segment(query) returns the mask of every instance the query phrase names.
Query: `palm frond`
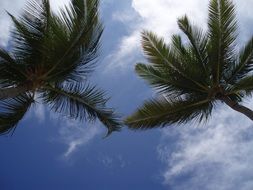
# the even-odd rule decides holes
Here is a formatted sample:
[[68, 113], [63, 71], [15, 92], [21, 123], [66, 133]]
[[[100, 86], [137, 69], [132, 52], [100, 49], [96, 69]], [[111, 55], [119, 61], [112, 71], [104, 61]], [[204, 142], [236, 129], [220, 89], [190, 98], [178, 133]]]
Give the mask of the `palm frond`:
[[125, 122], [131, 129], [148, 129], [160, 127], [164, 127], [171, 124], [179, 123], [185, 123], [192, 120], [197, 120], [202, 121], [208, 119], [211, 113], [213, 106], [212, 101], [205, 99], [200, 100], [191, 98], [187, 99], [178, 99], [174, 100], [163, 98], [156, 100], [153, 99], [148, 101], [131, 116], [126, 119]]
[[185, 72], [184, 76], [187, 76], [188, 81], [191, 81], [188, 79], [191, 79], [194, 83], [199, 85], [200, 84], [206, 86], [208, 86], [209, 83], [207, 74], [203, 68], [200, 64], [198, 59], [194, 52], [195, 50], [182, 42], [182, 39], [180, 35], [172, 35], [172, 43], [170, 47], [170, 49], [178, 63], [180, 63], [180, 69], [184, 74]]
[[12, 85], [24, 82], [26, 79], [25, 67], [22, 65], [17, 63], [17, 62], [8, 52], [3, 49], [0, 48], [0, 70], [3, 72], [0, 72], [0, 83], [5, 86], [12, 86]]
[[192, 51], [193, 49], [194, 54], [197, 58], [196, 64], [201, 68], [206, 77], [210, 76], [209, 75], [207, 66], [208, 56], [207, 50], [208, 36], [200, 29], [190, 23], [188, 18], [189, 17], [185, 16], [179, 19], [178, 18], [178, 23], [179, 27], [184, 33], [188, 38], [188, 41], [189, 39], [191, 46]]
[[104, 98], [105, 94], [99, 90], [94, 87], [81, 85], [82, 84], [74, 84], [68, 83], [63, 85], [57, 85], [54, 87], [49, 87], [51, 86], [46, 87], [46, 92], [43, 96], [46, 103], [48, 103], [53, 110], [60, 113], [73, 119], [94, 121], [97, 117], [108, 129], [108, 134], [114, 131], [118, 131], [120, 128], [120, 123], [117, 117], [112, 109], [106, 107], [106, 103], [108, 99]]
[[150, 85], [156, 89], [159, 93], [168, 95], [171, 97], [179, 97], [184, 95], [191, 94], [201, 93], [206, 94], [206, 91], [202, 91], [199, 87], [195, 85], [195, 86], [188, 80], [177, 75], [172, 73], [170, 73], [165, 70], [154, 67], [150, 65], [144, 64], [137, 64], [135, 69], [138, 75], [142, 78], [146, 80]]
[[99, 44], [103, 29], [102, 25], [99, 20], [98, 6], [99, 2], [98, 0], [72, 0], [70, 6], [62, 10], [60, 16], [54, 15], [54, 19], [52, 19], [56, 21], [53, 26], [57, 29], [62, 27], [68, 30], [68, 34], [69, 36], [66, 43], [67, 43], [66, 48], [60, 49], [61, 56], [55, 57], [57, 58], [52, 66], [47, 73], [51, 79], [55, 81], [68, 80], [72, 80], [77, 81], [84, 76], [85, 76], [93, 70], [94, 64], [98, 55]]
[[209, 18], [208, 22], [209, 38], [209, 53], [210, 63], [212, 66], [212, 70], [213, 80], [216, 85], [222, 80], [223, 72], [230, 66], [231, 61], [234, 57], [234, 43], [236, 39], [237, 35], [236, 30], [237, 32], [237, 23], [235, 17], [235, 7], [233, 3], [229, 0], [211, 0], [209, 7]]
[[241, 49], [239, 56], [239, 63], [237, 62], [235, 62], [239, 64], [234, 64], [234, 68], [233, 66], [232, 68], [231, 74], [227, 81], [227, 83], [232, 84], [237, 83], [235, 82], [247, 76], [250, 71], [251, 73], [251, 71], [253, 67], [253, 36], [248, 42], [246, 46], [245, 47]]
[[234, 84], [231, 88], [230, 91], [234, 93], [242, 93], [247, 95], [251, 95], [253, 91], [253, 76], [247, 76], [245, 77], [239, 81]]
[[66, 7], [60, 11], [60, 15], [52, 12], [48, 0], [31, 0], [26, 7], [24, 14], [19, 18], [15, 18], [13, 15], [9, 14], [14, 22], [15, 30], [13, 30], [13, 42], [14, 40], [12, 51], [16, 58], [30, 69], [34, 69], [38, 66], [42, 74], [43, 72], [42, 78], [46, 78], [55, 81], [71, 80], [78, 81], [89, 73], [94, 69], [94, 64], [96, 61], [99, 44], [103, 29], [102, 25], [99, 20], [98, 9], [98, 0], [72, 0], [69, 7]]
[[33, 101], [33, 99], [30, 95], [26, 94], [25, 94], [12, 98], [0, 101], [0, 134], [2, 135], [7, 134], [11, 132], [14, 132], [15, 128], [24, 116], [26, 112], [27, 112]]
[[47, 55], [48, 51], [47, 47], [45, 46], [46, 36], [48, 35], [49, 29], [48, 31], [49, 26], [50, 10], [49, 0], [40, 0], [38, 1], [34, 0], [30, 0], [27, 5], [23, 14], [18, 18], [14, 17], [12, 14], [8, 13], [10, 16], [14, 24], [14, 29], [12, 32], [12, 42], [13, 40], [12, 49], [12, 53], [15, 55], [16, 59], [23, 63], [25, 65], [32, 67], [39, 64], [42, 64], [44, 60], [44, 56]]
[[207, 87], [202, 84], [201, 85], [202, 81], [196, 81], [189, 71], [190, 70], [185, 69], [185, 65], [179, 62], [175, 56], [174, 52], [172, 52], [170, 48], [167, 46], [162, 38], [158, 38], [154, 33], [145, 31], [142, 34], [142, 44], [144, 52], [147, 57], [148, 61], [155, 67], [167, 70], [171, 73], [172, 72], [177, 73], [177, 75], [187, 79], [191, 81], [192, 85], [197, 86], [201, 89], [203, 90], [207, 90]]

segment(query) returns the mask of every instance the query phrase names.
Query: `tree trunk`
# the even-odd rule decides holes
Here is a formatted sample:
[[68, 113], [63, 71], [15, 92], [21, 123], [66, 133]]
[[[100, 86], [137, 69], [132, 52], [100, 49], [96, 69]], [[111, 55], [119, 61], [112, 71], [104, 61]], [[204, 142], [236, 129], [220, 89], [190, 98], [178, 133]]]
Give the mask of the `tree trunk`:
[[13, 98], [30, 90], [31, 90], [31, 85], [27, 84], [23, 84], [25, 85], [21, 85], [16, 87], [11, 87], [0, 89], [0, 100], [2, 99]]
[[221, 98], [220, 98], [223, 102], [227, 104], [228, 106], [234, 110], [243, 114], [249, 118], [249, 119], [253, 120], [253, 111], [250, 109], [242, 105], [238, 104], [238, 103], [233, 101], [228, 97], [223, 97]]

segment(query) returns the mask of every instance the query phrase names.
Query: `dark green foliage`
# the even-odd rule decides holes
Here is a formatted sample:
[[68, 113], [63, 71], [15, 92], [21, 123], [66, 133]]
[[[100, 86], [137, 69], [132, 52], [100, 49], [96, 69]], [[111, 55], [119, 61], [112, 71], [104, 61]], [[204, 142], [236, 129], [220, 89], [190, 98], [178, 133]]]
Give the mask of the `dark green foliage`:
[[6, 134], [10, 132], [14, 132], [15, 128], [19, 122], [24, 116], [33, 102], [33, 98], [30, 96], [26, 94], [24, 94], [15, 98], [7, 99], [0, 102], [1, 111], [0, 114], [0, 134]]
[[183, 99], [179, 98], [175, 99], [159, 98], [161, 99], [147, 101], [136, 113], [126, 120], [126, 122], [131, 128], [136, 129], [147, 129], [157, 127], [164, 127], [167, 125], [175, 123], [185, 123], [190, 120], [197, 119], [201, 120], [203, 119], [207, 119], [211, 113], [213, 106], [211, 102], [207, 100], [202, 100], [191, 98]]
[[24, 82], [26, 79], [26, 75], [23, 71], [25, 66], [17, 63], [17, 62], [9, 53], [4, 50], [0, 48], [0, 70], [5, 72], [0, 72], [0, 86], [7, 86]]
[[232, 84], [241, 79], [247, 76], [250, 71], [252, 70], [253, 64], [253, 37], [252, 37], [247, 44], [240, 52], [238, 59], [239, 60], [235, 60], [237, 64], [233, 67], [231, 72], [232, 72], [230, 77], [227, 81], [227, 82]]
[[[69, 5], [65, 7], [57, 14], [51, 11], [49, 0], [30, 0], [26, 6], [23, 14], [18, 19], [9, 13], [14, 25], [11, 41], [12, 47], [10, 53], [0, 48], [0, 69], [5, 71], [0, 73], [0, 86], [2, 90], [27, 85], [31, 88], [25, 94], [33, 97], [36, 92], [39, 97], [55, 111], [74, 119], [93, 121], [97, 118], [108, 128], [109, 133], [119, 130], [120, 122], [112, 109], [106, 107], [107, 99], [104, 93], [89, 85], [88, 78], [94, 69], [97, 60], [103, 27], [100, 21], [98, 9], [99, 4], [99, 0], [71, 0]], [[7, 108], [17, 108], [17, 118], [15, 112], [11, 110], [13, 124], [7, 125], [0, 119], [0, 132], [8, 132], [8, 129], [15, 127], [18, 121], [20, 121], [28, 108], [27, 102], [21, 99], [17, 95], [17, 99], [0, 101], [6, 106], [11, 105]], [[1, 112], [6, 112], [5, 107], [0, 107]], [[24, 92], [19, 93], [24, 94]]]
[[139, 76], [144, 79], [153, 87], [158, 91], [159, 97], [164, 97], [157, 100], [148, 101], [131, 116], [125, 120], [126, 124], [133, 129], [145, 129], [157, 127], [163, 127], [170, 124], [179, 124], [194, 120], [201, 122], [207, 120], [210, 116], [216, 102], [223, 101], [226, 97], [236, 105], [246, 96], [251, 95], [253, 88], [252, 70], [253, 60], [253, 37], [248, 43], [238, 54], [235, 49], [235, 43], [237, 36], [237, 24], [235, 16], [235, 8], [231, 0], [211, 0], [209, 7], [208, 29], [206, 32], [191, 24], [186, 15], [178, 20], [178, 26], [188, 39], [188, 43], [183, 43], [180, 35], [172, 35], [171, 44], [167, 45], [162, 38], [157, 37], [154, 33], [145, 31], [142, 34], [142, 45], [149, 64], [144, 64], [140, 63], [136, 65], [136, 71]]
[[116, 115], [113, 112], [113, 110], [105, 107], [107, 101], [108, 100], [104, 98], [105, 96], [104, 92], [91, 86], [85, 86], [81, 84], [76, 83], [69, 83], [71, 84], [58, 85], [54, 87], [48, 86], [45, 87], [46, 92], [43, 96], [44, 101], [50, 105], [51, 109], [55, 111], [63, 114], [73, 119], [78, 119], [82, 121], [85, 120], [93, 121], [97, 118], [106, 126], [108, 127], [108, 133], [119, 130], [119, 122]]

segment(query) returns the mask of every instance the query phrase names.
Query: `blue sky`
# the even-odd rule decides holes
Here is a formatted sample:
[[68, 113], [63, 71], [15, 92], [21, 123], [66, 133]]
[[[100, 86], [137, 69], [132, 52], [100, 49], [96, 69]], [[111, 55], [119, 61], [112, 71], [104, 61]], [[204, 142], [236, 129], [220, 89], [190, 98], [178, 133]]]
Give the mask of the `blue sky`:
[[[193, 123], [183, 126], [170, 126], [166, 128], [141, 132], [135, 132], [124, 129], [119, 133], [115, 133], [107, 139], [102, 139], [106, 133], [105, 128], [98, 123], [91, 124], [65, 120], [52, 113], [46, 108], [41, 105], [37, 105], [31, 110], [20, 124], [12, 137], [0, 137], [0, 144], [1, 153], [0, 162], [0, 184], [2, 190], [31, 189], [42, 190], [46, 189], [77, 190], [87, 189], [92, 190], [143, 190], [185, 190], [211, 189], [222, 190], [253, 190], [253, 168], [252, 164], [253, 156], [253, 126], [247, 118], [224, 107], [218, 106], [211, 120], [204, 126]], [[101, 0], [101, 17], [105, 26], [105, 31], [103, 36], [101, 54], [97, 69], [91, 78], [96, 84], [106, 90], [111, 97], [109, 104], [114, 107], [123, 115], [127, 115], [133, 112], [146, 98], [154, 96], [154, 92], [134, 73], [134, 65], [138, 62], [145, 62], [140, 47], [140, 32], [144, 29], [152, 30], [169, 41], [171, 34], [179, 32], [175, 20], [186, 13], [196, 24], [206, 28], [207, 8], [208, 0], [190, 0], [186, 2], [182, 0]], [[18, 15], [25, 4], [25, 0], [0, 0], [0, 44], [6, 47], [10, 40], [9, 31], [11, 25], [4, 10], [8, 10], [12, 13]], [[239, 47], [253, 34], [253, 14], [251, 10], [253, 4], [252, 0], [236, 1], [240, 29], [238, 41]], [[56, 11], [61, 4], [69, 1], [53, 0], [52, 5]], [[253, 102], [249, 100], [246, 104], [251, 107]]]

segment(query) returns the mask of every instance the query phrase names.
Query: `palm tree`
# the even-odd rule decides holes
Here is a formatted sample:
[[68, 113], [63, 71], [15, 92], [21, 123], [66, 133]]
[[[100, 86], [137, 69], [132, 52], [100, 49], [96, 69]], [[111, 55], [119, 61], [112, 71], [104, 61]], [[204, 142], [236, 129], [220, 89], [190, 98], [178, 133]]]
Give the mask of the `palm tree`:
[[120, 124], [117, 117], [112, 109], [106, 107], [107, 99], [104, 92], [89, 83], [87, 78], [93, 70], [97, 60], [100, 38], [103, 32], [103, 28], [99, 18], [98, 8], [99, 0], [71, 0], [70, 4], [63, 9], [57, 14], [51, 11], [49, 0], [31, 0], [26, 7], [24, 13], [21, 17], [17, 18], [9, 13], [14, 25], [11, 47], [9, 52], [1, 48], [0, 53], [0, 134], [5, 134], [13, 131], [28, 110], [35, 101], [35, 97], [39, 98], [41, 102], [49, 105], [52, 110], [70, 118], [82, 121], [92, 121], [98, 118], [108, 129], [108, 134], [119, 129]]
[[235, 16], [235, 5], [229, 0], [211, 0], [209, 6], [208, 29], [204, 31], [191, 24], [186, 15], [178, 20], [178, 25], [187, 38], [187, 43], [178, 35], [173, 35], [171, 44], [167, 45], [162, 38], [157, 37], [154, 33], [146, 31], [142, 32], [142, 45], [145, 53], [150, 64], [144, 64], [140, 63], [136, 65], [136, 72], [152, 86], [158, 91], [158, 98], [147, 101], [132, 116], [128, 117], [125, 121], [128, 126], [133, 129], [146, 129], [158, 127], [163, 127], [167, 125], [185, 123], [194, 120], [199, 122], [205, 121], [209, 118], [216, 103], [220, 102], [224, 103], [234, 110], [246, 115], [249, 119], [253, 120], [253, 111], [241, 104], [242, 100], [246, 97], [251, 95], [253, 91], [253, 78], [252, 74], [253, 62], [253, 36], [243, 48], [239, 51], [235, 43], [237, 38], [237, 24]]

